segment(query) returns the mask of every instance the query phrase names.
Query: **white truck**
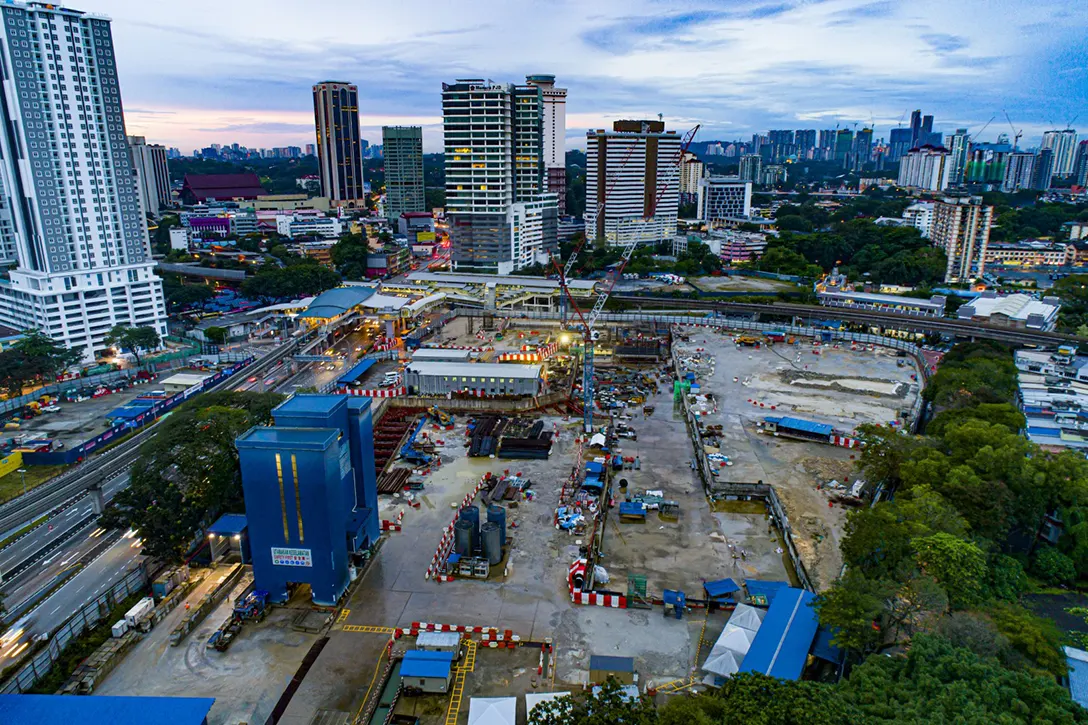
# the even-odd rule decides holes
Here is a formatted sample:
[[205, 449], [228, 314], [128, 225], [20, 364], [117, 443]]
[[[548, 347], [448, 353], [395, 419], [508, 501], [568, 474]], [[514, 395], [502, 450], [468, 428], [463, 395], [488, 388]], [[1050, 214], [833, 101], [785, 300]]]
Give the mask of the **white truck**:
[[135, 628], [141, 619], [145, 618], [154, 608], [154, 599], [151, 597], [146, 597], [141, 600], [125, 614], [125, 620], [130, 628]]

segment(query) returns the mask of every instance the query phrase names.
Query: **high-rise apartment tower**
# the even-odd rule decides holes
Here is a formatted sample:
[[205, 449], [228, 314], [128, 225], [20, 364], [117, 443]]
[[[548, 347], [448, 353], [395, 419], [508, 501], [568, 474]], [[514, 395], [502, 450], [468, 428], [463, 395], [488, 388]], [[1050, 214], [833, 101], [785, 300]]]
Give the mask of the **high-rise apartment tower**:
[[19, 329], [36, 328], [68, 347], [82, 349], [87, 360], [104, 348], [103, 339], [114, 323], [150, 327], [165, 335], [166, 319], [161, 281], [154, 273], [125, 127], [109, 18], [39, 3], [23, 5], [13, 3], [1, 5], [0, 57], [4, 73], [2, 114], [5, 133], [0, 135], [0, 262], [16, 265], [0, 283], [0, 323]]
[[395, 222], [404, 212], [422, 212], [426, 210], [422, 143], [422, 127], [387, 126], [382, 128], [386, 196], [384, 209], [386, 218]]

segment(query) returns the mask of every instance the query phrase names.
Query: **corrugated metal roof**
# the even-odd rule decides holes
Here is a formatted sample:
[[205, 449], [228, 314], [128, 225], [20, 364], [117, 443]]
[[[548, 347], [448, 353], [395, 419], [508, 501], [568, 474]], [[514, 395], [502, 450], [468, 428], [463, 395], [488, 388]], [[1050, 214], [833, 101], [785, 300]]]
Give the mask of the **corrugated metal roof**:
[[215, 701], [214, 698], [102, 696], [78, 697], [55, 695], [0, 695], [0, 722], [13, 724], [48, 723], [76, 723], [82, 725], [202, 725]]
[[1088, 652], [1067, 646], [1063, 648], [1067, 657], [1069, 686], [1072, 699], [1082, 707], [1088, 708]]
[[630, 657], [591, 655], [589, 668], [592, 670], [602, 670], [616, 672], [634, 672], [634, 659]]
[[797, 680], [802, 673], [819, 625], [816, 613], [811, 606], [816, 597], [811, 592], [790, 587], [778, 592], [740, 668], [740, 672], [757, 672], [783, 679]]
[[461, 638], [461, 634], [457, 632], [420, 632], [416, 639], [417, 646], [424, 647], [454, 647], [458, 645]]
[[449, 678], [452, 663], [432, 660], [412, 659], [405, 658], [402, 662], [399, 675], [403, 678], [407, 677], [424, 678]]
[[540, 376], [540, 366], [499, 363], [411, 362], [406, 370], [423, 375], [441, 376], [488, 377], [535, 379]]
[[337, 380], [338, 385], [347, 385], [355, 382], [365, 374], [369, 369], [375, 365], [377, 361], [372, 359], [366, 359], [357, 364]]
[[830, 435], [833, 429], [831, 425], [798, 418], [788, 417], [782, 417], [778, 418], [766, 418], [767, 421], [776, 423], [778, 427], [791, 429], [815, 434]]
[[239, 534], [247, 528], [247, 517], [243, 514], [236, 514], [228, 513], [222, 515], [212, 526], [207, 529], [207, 533], [212, 533], [220, 535], [234, 535]]

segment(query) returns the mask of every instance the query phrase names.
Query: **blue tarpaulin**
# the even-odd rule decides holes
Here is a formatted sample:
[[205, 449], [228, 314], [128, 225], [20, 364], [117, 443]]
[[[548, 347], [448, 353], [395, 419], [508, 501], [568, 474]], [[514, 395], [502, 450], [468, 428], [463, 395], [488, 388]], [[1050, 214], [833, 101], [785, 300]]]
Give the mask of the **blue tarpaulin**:
[[731, 578], [707, 582], [704, 582], [703, 587], [708, 598], [714, 598], [725, 597], [740, 590], [740, 586]]
[[749, 579], [745, 584], [750, 597], [760, 596], [761, 595], [766, 597], [768, 604], [772, 603], [776, 595], [780, 590], [789, 586], [788, 582], [782, 581], [769, 581]]
[[832, 642], [835, 633], [827, 628], [821, 627], [818, 631], [812, 651], [813, 655], [818, 658], [834, 664], [842, 664], [846, 653]]
[[739, 672], [756, 672], [783, 679], [796, 680], [800, 678], [819, 626], [816, 612], [811, 606], [816, 596], [807, 591], [786, 586], [778, 592], [753, 640], [740, 668]]
[[346, 373], [337, 380], [337, 385], [343, 386], [352, 384], [358, 381], [377, 361], [372, 359], [367, 359], [362, 361], [353, 367]]
[[819, 435], [830, 435], [834, 429], [831, 425], [792, 417], [766, 417], [764, 421], [776, 424], [779, 429], [783, 429], [794, 430], [807, 433]]

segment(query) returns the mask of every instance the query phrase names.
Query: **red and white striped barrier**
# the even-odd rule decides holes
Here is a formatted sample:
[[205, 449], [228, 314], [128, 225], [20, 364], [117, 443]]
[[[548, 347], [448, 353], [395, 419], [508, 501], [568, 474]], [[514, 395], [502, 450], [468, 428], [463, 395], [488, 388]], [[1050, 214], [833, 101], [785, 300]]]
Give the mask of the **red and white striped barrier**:
[[853, 448], [860, 446], [861, 442], [860, 440], [844, 436], [833, 435], [830, 442], [834, 445], [852, 449]]
[[402, 386], [401, 387], [377, 389], [353, 388], [341, 388], [337, 393], [344, 394], [376, 398], [390, 398], [403, 396], [407, 394], [406, 388]]
[[627, 608], [626, 597], [621, 595], [609, 594], [600, 594], [593, 592], [583, 592], [579, 590], [575, 590], [572, 594], [572, 601], [577, 604], [583, 604], [602, 607], [617, 608]]

